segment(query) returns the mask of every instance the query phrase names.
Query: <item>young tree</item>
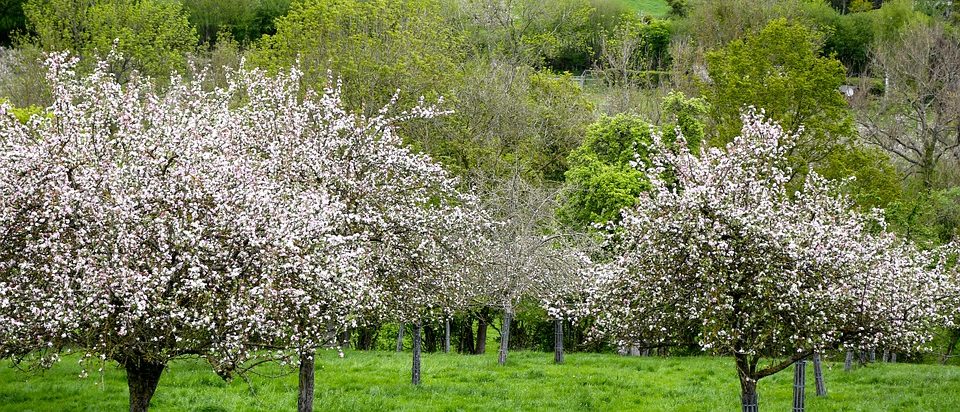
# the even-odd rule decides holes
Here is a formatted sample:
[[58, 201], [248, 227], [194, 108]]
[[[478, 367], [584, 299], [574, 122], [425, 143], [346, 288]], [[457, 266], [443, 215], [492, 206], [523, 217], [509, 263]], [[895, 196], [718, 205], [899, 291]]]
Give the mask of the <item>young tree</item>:
[[558, 223], [556, 210], [559, 204], [560, 191], [545, 187], [534, 186], [516, 174], [504, 181], [495, 182], [484, 192], [485, 209], [496, 222], [490, 233], [490, 240], [484, 253], [485, 259], [480, 288], [488, 306], [502, 310], [503, 316], [498, 362], [502, 365], [506, 363], [512, 322], [517, 308], [525, 298], [538, 302], [553, 302], [569, 292], [568, 286], [575, 284], [574, 277], [581, 273], [588, 260], [579, 249], [583, 236], [565, 229]]
[[798, 139], [761, 115], [744, 114], [742, 134], [723, 149], [702, 150], [698, 159], [680, 144], [676, 154], [663, 149], [663, 141], [657, 136], [655, 155], [645, 175], [653, 188], [628, 209], [610, 237], [614, 259], [593, 269], [596, 279], [584, 311], [596, 317], [597, 332], [610, 334], [620, 345], [655, 346], [694, 343], [711, 352], [733, 355], [741, 385], [744, 411], [757, 410], [757, 382], [820, 350], [845, 345], [871, 347], [913, 347], [929, 339], [929, 326], [941, 313], [940, 300], [949, 288], [939, 269], [927, 269], [931, 257], [877, 229], [878, 218], [851, 210], [848, 200], [836, 194], [836, 186], [810, 171], [802, 188], [794, 194], [787, 190], [791, 175], [786, 155]]

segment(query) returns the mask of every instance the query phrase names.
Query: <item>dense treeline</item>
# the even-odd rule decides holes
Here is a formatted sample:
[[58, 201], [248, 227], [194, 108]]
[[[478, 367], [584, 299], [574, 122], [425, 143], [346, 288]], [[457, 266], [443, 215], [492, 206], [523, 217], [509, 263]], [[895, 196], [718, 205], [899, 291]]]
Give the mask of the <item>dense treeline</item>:
[[[147, 76], [165, 84], [171, 73], [206, 82], [209, 88], [228, 85], [228, 72], [243, 65], [275, 74], [297, 67], [303, 73], [297, 80], [307, 88], [323, 88], [333, 77], [342, 80], [344, 105], [372, 116], [392, 101], [402, 108], [441, 98], [450, 115], [415, 119], [398, 125], [403, 142], [433, 157], [461, 178], [462, 189], [489, 199], [526, 199], [499, 218], [533, 223], [502, 233], [504, 244], [529, 235], [576, 237], [579, 252], [598, 255], [608, 252], [596, 246], [597, 237], [651, 186], [636, 164], [648, 166], [655, 150], [721, 148], [741, 133], [744, 109], [756, 106], [799, 140], [789, 154], [792, 187], [799, 187], [811, 170], [829, 179], [849, 181], [842, 187], [863, 213], [882, 208], [891, 231], [928, 249], [960, 237], [960, 2], [925, 0], [672, 0], [664, 2], [663, 13], [635, 9], [631, 2], [616, 0], [238, 0], [4, 0], [0, 22], [0, 99], [11, 104], [22, 123], [54, 101], [41, 64], [43, 52], [67, 50], [84, 58], [76, 70], [88, 73], [112, 51], [122, 57], [108, 69], [120, 84]], [[509, 348], [553, 349], [556, 317], [543, 308], [540, 274], [518, 273], [509, 295], [455, 314], [449, 322], [452, 351], [484, 353], [488, 327], [510, 337]], [[347, 331], [340, 342], [362, 349], [403, 347], [403, 323], [373, 324]], [[587, 340], [590, 320], [567, 321], [563, 346], [569, 350], [617, 350], [605, 343]], [[425, 350], [444, 350], [445, 323], [423, 325]], [[938, 338], [944, 361], [951, 360], [960, 332], [945, 329]], [[506, 259], [495, 271], [508, 272], [515, 265]], [[652, 134], [664, 135], [666, 145], [654, 145]], [[700, 347], [680, 346], [671, 351], [701, 351]], [[547, 263], [534, 269], [553, 274]]]

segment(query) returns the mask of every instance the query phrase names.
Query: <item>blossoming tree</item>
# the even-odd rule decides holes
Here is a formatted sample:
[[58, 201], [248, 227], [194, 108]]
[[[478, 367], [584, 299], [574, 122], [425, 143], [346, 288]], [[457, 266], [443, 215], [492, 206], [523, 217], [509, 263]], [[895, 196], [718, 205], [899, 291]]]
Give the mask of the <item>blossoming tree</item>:
[[36, 356], [41, 366], [50, 366], [63, 348], [77, 348], [103, 359], [115, 360], [127, 371], [131, 410], [146, 410], [167, 362], [180, 356], [199, 356], [208, 360], [219, 374], [226, 376], [251, 356], [249, 342], [265, 319], [265, 298], [259, 291], [268, 284], [272, 256], [281, 252], [290, 233], [275, 220], [291, 207], [290, 199], [267, 179], [266, 163], [237, 149], [238, 126], [229, 93], [204, 91], [174, 78], [168, 91], [158, 94], [146, 80], [134, 80], [122, 88], [108, 72], [105, 61], [89, 77], [78, 77], [71, 71], [77, 60], [58, 53], [48, 58], [49, 78], [56, 100], [47, 113], [21, 125], [0, 109], [0, 192], [0, 227], [4, 257], [0, 267], [0, 357], [13, 357], [17, 362]]
[[743, 410], [757, 410], [757, 382], [822, 349], [848, 345], [915, 347], [930, 338], [929, 326], [940, 319], [940, 299], [949, 287], [942, 273], [927, 266], [929, 256], [885, 233], [879, 215], [864, 215], [852, 210], [850, 202], [839, 194], [835, 185], [811, 172], [800, 189], [793, 191], [786, 156], [797, 140], [760, 114], [744, 114], [742, 134], [724, 149], [703, 149], [698, 158], [680, 144], [675, 151], [667, 150], [658, 138], [651, 168], [645, 171], [653, 189], [639, 198], [637, 205], [626, 210], [609, 239], [614, 259], [591, 269], [595, 277], [584, 312], [596, 317], [596, 332], [610, 335], [621, 345], [656, 346], [696, 342], [705, 350], [734, 356], [741, 387]]

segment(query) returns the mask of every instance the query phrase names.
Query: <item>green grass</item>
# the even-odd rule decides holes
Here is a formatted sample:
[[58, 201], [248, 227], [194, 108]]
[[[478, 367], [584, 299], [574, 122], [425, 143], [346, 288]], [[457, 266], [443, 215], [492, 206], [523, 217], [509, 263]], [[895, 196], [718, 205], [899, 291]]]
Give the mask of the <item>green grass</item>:
[[613, 0], [620, 3], [633, 10], [657, 17], [665, 17], [668, 13], [670, 9], [669, 6], [665, 0]]
[[[706, 411], [738, 409], [739, 389], [731, 359], [710, 357], [643, 358], [601, 354], [569, 354], [565, 365], [551, 365], [552, 353], [512, 352], [507, 367], [497, 366], [495, 353], [482, 356], [424, 354], [423, 385], [417, 389], [409, 384], [410, 353], [348, 351], [342, 360], [332, 350], [320, 353], [317, 362], [316, 410], [330, 411], [405, 410], [409, 411], [504, 410], [583, 411]], [[840, 364], [827, 363], [826, 377], [829, 394], [825, 399], [813, 396], [812, 367], [808, 367], [808, 411], [941, 411], [960, 410], [960, 368], [953, 366], [896, 364], [874, 364], [845, 374]], [[296, 404], [297, 375], [276, 366], [265, 367], [250, 377], [252, 386], [239, 379], [226, 384], [199, 360], [175, 361], [164, 374], [151, 406], [157, 411], [258, 411], [293, 410]], [[67, 356], [60, 364], [40, 375], [15, 370], [6, 362], [0, 364], [0, 411], [114, 411], [126, 408], [127, 397], [123, 371], [107, 364], [101, 386], [99, 372], [81, 380], [76, 356]], [[792, 373], [791, 368], [760, 382], [760, 402], [765, 410], [789, 410], [792, 397]]]

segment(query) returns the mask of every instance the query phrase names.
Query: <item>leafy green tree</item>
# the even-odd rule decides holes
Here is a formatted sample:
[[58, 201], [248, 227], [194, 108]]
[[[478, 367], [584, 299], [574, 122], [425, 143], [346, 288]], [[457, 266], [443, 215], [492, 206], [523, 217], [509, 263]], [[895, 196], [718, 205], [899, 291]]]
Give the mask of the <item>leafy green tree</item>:
[[715, 145], [725, 144], [738, 134], [742, 127], [740, 113], [747, 106], [762, 108], [770, 118], [777, 120], [788, 133], [802, 132], [799, 144], [790, 156], [805, 169], [807, 164], [821, 160], [841, 142], [854, 136], [855, 131], [847, 103], [838, 89], [845, 81], [845, 69], [841, 62], [833, 58], [821, 56], [822, 34], [802, 25], [789, 23], [783, 18], [772, 22], [757, 33], [732, 42], [725, 47], [707, 54], [709, 81], [703, 84], [704, 96], [711, 106], [710, 115], [716, 129], [710, 141]]
[[[172, 71], [185, 69], [187, 53], [195, 49], [197, 42], [197, 36], [179, 2], [162, 0], [103, 0], [85, 1], [63, 0], [29, 0], [23, 6], [31, 29], [35, 32], [40, 46], [47, 51], [69, 50], [82, 56], [106, 55], [116, 42], [117, 50], [125, 59], [114, 67], [116, 74], [125, 75], [134, 69], [146, 75], [164, 78]], [[92, 62], [97, 59], [85, 59]]]
[[[651, 155], [653, 127], [636, 115], [620, 114], [612, 117], [604, 116], [588, 127], [583, 143], [571, 153], [568, 159], [570, 167], [565, 176], [570, 190], [566, 201], [560, 213], [566, 223], [581, 226], [604, 223], [618, 220], [622, 209], [633, 205], [639, 195], [649, 188], [642, 169]], [[662, 100], [662, 111], [667, 119], [661, 127], [661, 133], [669, 148], [677, 141], [677, 129], [683, 134], [687, 147], [696, 151], [704, 135], [703, 117], [710, 106], [700, 98], [688, 98], [680, 92], [672, 92]]]
[[648, 149], [651, 145], [651, 126], [637, 116], [626, 114], [619, 114], [613, 117], [604, 116], [588, 128], [583, 144], [572, 152], [569, 158], [570, 168], [566, 173], [567, 182], [571, 189], [566, 203], [561, 213], [566, 222], [581, 226], [604, 223], [618, 219], [621, 209], [633, 205], [637, 197], [648, 188], [643, 172], [630, 164], [637, 158], [645, 159], [649, 156]]
[[875, 208], [886, 208], [892, 203], [899, 201], [903, 195], [902, 178], [891, 161], [889, 155], [881, 150], [874, 147], [866, 147], [858, 145], [846, 145], [838, 148], [825, 159], [816, 170], [820, 175], [829, 179], [840, 180], [853, 179], [843, 186], [852, 200], [865, 211]]
[[408, 106], [420, 96], [434, 97], [446, 93], [458, 79], [458, 63], [462, 60], [461, 39], [443, 19], [437, 0], [345, 0], [336, 2], [321, 0], [297, 0], [291, 4], [289, 12], [276, 20], [276, 34], [263, 38], [253, 56], [253, 61], [271, 70], [287, 68], [299, 61], [307, 82], [322, 84], [327, 80], [328, 71], [343, 80], [347, 106], [365, 107], [368, 112], [377, 110], [389, 101], [396, 90], [401, 90], [401, 106]]

